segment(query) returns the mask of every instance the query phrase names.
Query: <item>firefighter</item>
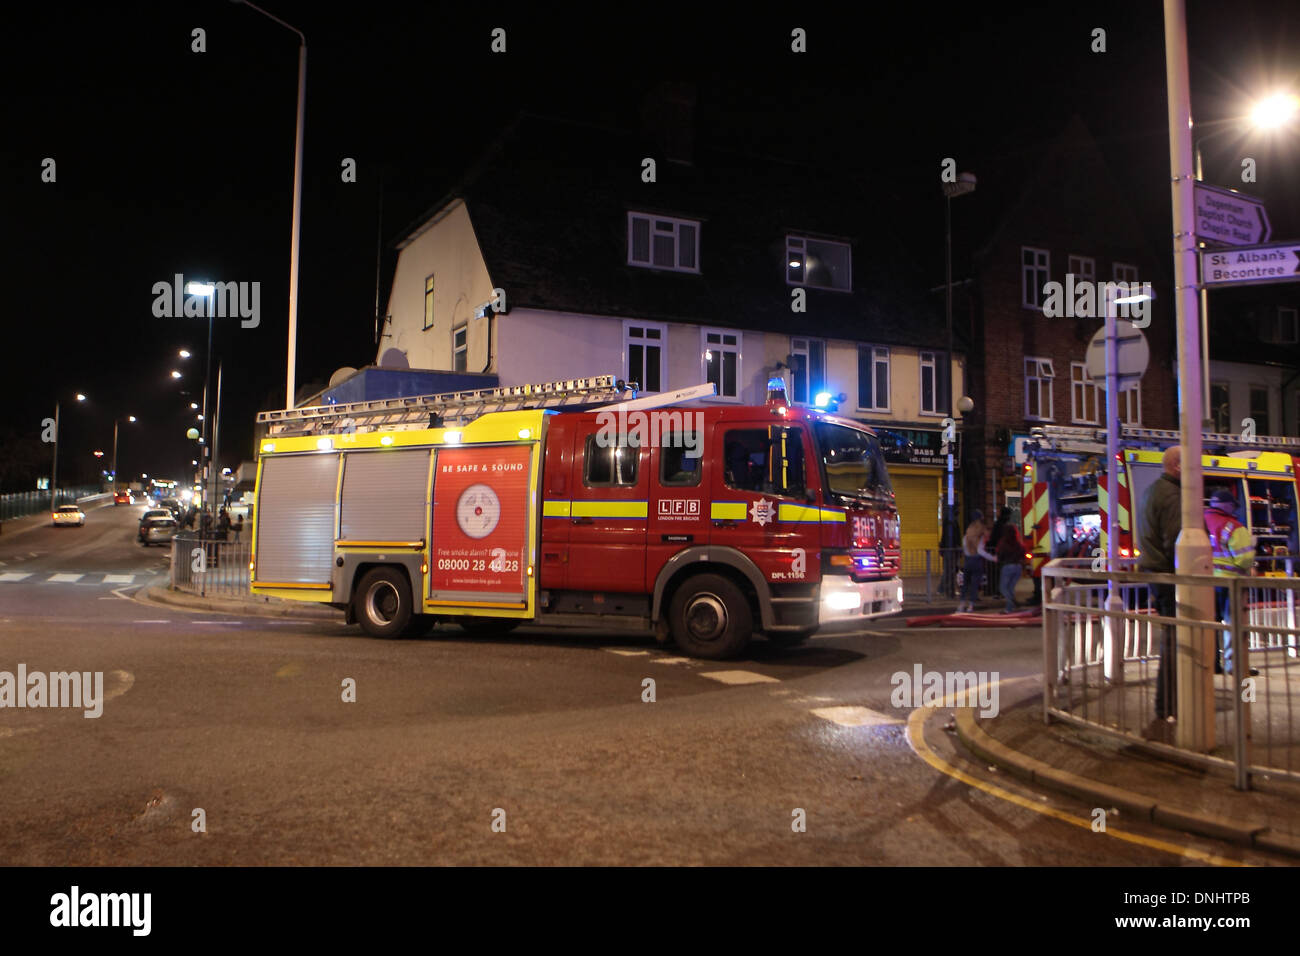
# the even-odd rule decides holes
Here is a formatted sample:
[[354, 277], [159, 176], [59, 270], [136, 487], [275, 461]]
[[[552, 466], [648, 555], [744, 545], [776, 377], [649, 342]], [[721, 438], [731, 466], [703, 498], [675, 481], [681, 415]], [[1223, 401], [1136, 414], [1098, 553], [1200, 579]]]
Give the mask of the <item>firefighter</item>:
[[[1255, 560], [1255, 546], [1249, 531], [1236, 517], [1236, 501], [1231, 491], [1222, 487], [1212, 493], [1209, 506], [1204, 512], [1204, 521], [1212, 550], [1214, 576], [1237, 577], [1250, 574]], [[1229, 587], [1215, 587], [1216, 618], [1226, 624], [1229, 620]], [[1222, 632], [1221, 666], [1216, 666], [1216, 673], [1232, 673], [1231, 630]], [[1258, 670], [1251, 668], [1251, 674], [1257, 674]]]

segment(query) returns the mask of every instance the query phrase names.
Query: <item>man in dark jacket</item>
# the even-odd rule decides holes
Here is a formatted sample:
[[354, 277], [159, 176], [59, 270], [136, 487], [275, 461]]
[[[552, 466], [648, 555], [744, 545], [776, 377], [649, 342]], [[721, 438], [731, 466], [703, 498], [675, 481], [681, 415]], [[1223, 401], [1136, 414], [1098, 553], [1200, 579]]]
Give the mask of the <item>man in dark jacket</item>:
[[[1142, 515], [1139, 542], [1139, 571], [1172, 574], [1175, 570], [1175, 545], [1181, 530], [1181, 453], [1179, 445], [1165, 450], [1162, 460], [1163, 474], [1147, 491], [1142, 502]], [[1176, 637], [1172, 626], [1162, 626], [1161, 649], [1157, 678], [1155, 709], [1157, 718], [1162, 720], [1175, 715], [1175, 676], [1174, 657]], [[1175, 586], [1167, 584], [1153, 585], [1157, 614], [1168, 617], [1176, 616]]]

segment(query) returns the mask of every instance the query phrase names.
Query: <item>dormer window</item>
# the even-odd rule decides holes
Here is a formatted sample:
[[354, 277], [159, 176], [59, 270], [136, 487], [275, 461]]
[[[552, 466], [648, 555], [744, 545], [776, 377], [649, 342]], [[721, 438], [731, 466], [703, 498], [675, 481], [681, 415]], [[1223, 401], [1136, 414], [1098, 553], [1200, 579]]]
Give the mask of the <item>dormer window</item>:
[[852, 292], [851, 259], [851, 247], [846, 243], [787, 235], [787, 284], [805, 286], [848, 292]]
[[647, 268], [682, 272], [699, 273], [699, 247], [700, 223], [696, 221], [658, 216], [644, 213], [628, 212], [628, 264]]

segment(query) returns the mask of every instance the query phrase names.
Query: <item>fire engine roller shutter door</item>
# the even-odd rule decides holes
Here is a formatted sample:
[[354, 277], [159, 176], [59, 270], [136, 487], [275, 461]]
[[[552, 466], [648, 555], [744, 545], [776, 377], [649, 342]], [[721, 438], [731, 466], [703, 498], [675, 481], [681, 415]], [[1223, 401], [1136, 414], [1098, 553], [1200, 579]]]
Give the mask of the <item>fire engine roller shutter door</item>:
[[347, 541], [419, 541], [425, 538], [425, 512], [429, 477], [430, 449], [396, 451], [350, 452], [345, 456], [341, 507], [341, 539]]
[[256, 573], [258, 582], [330, 584], [334, 549], [335, 500], [339, 462], [338, 454], [311, 454], [299, 456], [268, 457], [263, 463], [257, 515]]
[[[900, 521], [901, 574], [916, 574], [925, 572], [925, 550], [937, 550], [940, 545], [940, 532], [939, 511], [942, 499], [941, 477], [937, 473], [913, 474], [900, 473], [898, 466], [890, 467], [890, 477], [895, 492]], [[931, 556], [931, 568], [938, 568], [938, 553]]]

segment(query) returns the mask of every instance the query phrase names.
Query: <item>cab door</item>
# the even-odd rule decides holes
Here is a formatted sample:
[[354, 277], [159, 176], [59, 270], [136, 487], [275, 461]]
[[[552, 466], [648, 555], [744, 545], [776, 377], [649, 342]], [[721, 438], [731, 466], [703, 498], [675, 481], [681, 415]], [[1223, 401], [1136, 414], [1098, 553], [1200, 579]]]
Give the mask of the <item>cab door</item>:
[[571, 475], [572, 500], [569, 521], [569, 554], [568, 589], [578, 591], [643, 593], [646, 558], [650, 449], [629, 444], [627, 435], [611, 435], [592, 426], [575, 429], [572, 457], [573, 463]]
[[652, 594], [659, 571], [668, 559], [685, 549], [709, 543], [711, 527], [709, 499], [712, 464], [707, 449], [703, 414], [693, 417], [687, 414], [683, 428], [664, 430], [651, 454], [650, 509], [648, 521], [647, 556], [645, 591]]
[[[715, 427], [712, 442], [713, 471], [710, 510], [710, 544], [737, 548], [753, 559], [768, 580], [799, 580], [818, 560], [820, 512], [816, 504], [808, 501], [809, 434], [803, 425], [756, 423], [720, 423]], [[802, 562], [794, 550], [803, 549]]]
[[574, 430], [571, 418], [558, 415], [551, 416], [546, 432], [542, 476], [542, 512], [539, 587], [546, 590], [562, 590], [568, 587], [570, 560], [570, 544]]

